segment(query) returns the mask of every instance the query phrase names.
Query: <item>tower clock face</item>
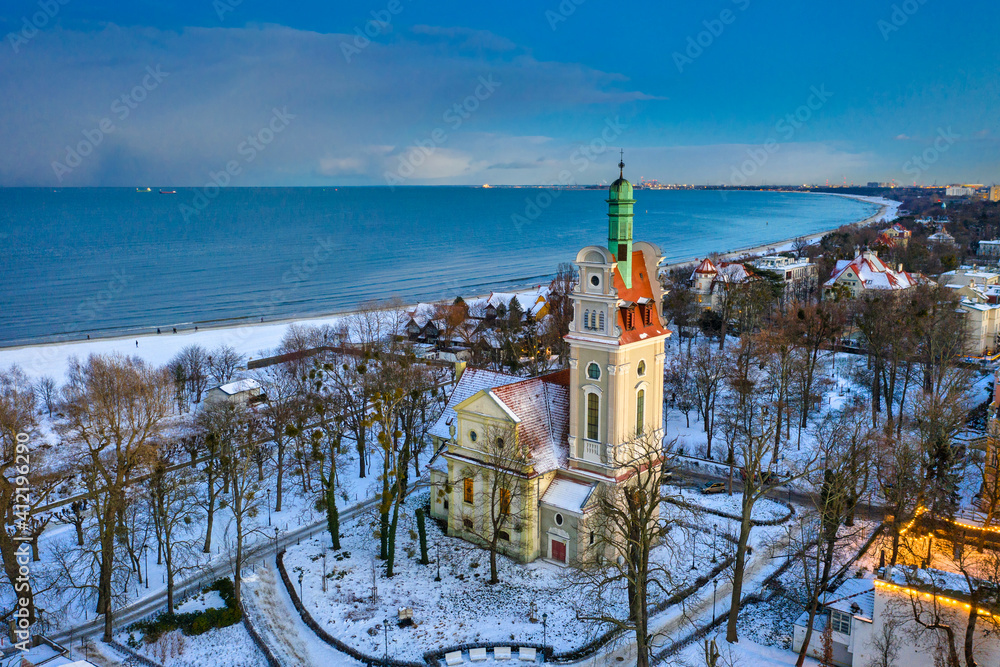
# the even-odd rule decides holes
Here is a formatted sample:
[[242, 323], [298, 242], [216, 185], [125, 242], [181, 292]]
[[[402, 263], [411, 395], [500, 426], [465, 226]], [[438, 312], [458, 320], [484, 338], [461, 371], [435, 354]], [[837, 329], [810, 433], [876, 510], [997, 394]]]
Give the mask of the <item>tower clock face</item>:
[[591, 284], [596, 287], [600, 284], [600, 279], [597, 275], [593, 275], [590, 280]]

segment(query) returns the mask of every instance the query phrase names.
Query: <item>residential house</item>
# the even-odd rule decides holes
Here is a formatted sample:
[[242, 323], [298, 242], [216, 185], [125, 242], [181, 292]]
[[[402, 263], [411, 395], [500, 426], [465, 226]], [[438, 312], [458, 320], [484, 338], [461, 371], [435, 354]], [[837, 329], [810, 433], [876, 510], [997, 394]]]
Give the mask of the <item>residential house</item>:
[[907, 229], [898, 223], [897, 223], [888, 228], [881, 230], [878, 239], [877, 243], [888, 248], [892, 248], [896, 247], [905, 249], [911, 237], [911, 231]]
[[[833, 592], [822, 594], [820, 599], [821, 607], [813, 620], [813, 631], [810, 637], [808, 654], [821, 659], [824, 653], [823, 636], [829, 627], [833, 662], [838, 667], [867, 666], [863, 659], [859, 661], [855, 654], [864, 655], [870, 641], [875, 605], [875, 587], [873, 578], [848, 579]], [[794, 622], [792, 651], [799, 652], [805, 640], [808, 620], [808, 609]]]
[[205, 404], [216, 402], [227, 401], [235, 403], [246, 403], [255, 401], [263, 398], [261, 386], [257, 380], [250, 378], [235, 381], [208, 389], [204, 400]]
[[[968, 588], [963, 575], [929, 568], [907, 572], [898, 567], [883, 578], [849, 578], [833, 592], [823, 595], [821, 611], [814, 620], [814, 627], [807, 654], [819, 659], [824, 656], [823, 634], [829, 627], [833, 662], [837, 667], [869, 667], [878, 654], [879, 644], [887, 634], [898, 652], [894, 664], [910, 667], [934, 667], [945, 663], [943, 633], [918, 626], [914, 619], [915, 612], [919, 612], [925, 624], [933, 613], [954, 631], [959, 654], [963, 656], [968, 614]], [[1000, 636], [991, 622], [978, 622], [974, 635], [975, 656], [980, 665], [995, 664], [1000, 656]], [[799, 651], [803, 645], [808, 614], [804, 612], [796, 621], [793, 630], [793, 651]], [[996, 614], [997, 610], [982, 608], [980, 614]]]
[[496, 318], [498, 310], [509, 312], [512, 306], [512, 301], [516, 301], [518, 307], [526, 319], [530, 317], [540, 322], [549, 312], [548, 298], [549, 286], [538, 285], [534, 289], [518, 292], [491, 292], [485, 307], [485, 319], [491, 320]]
[[706, 258], [695, 269], [690, 278], [697, 303], [704, 309], [718, 309], [725, 297], [726, 291], [732, 285], [745, 282], [754, 276], [753, 272], [742, 263], [722, 262], [717, 267], [710, 259]]
[[978, 242], [976, 254], [977, 258], [982, 258], [994, 262], [1000, 259], [1000, 240], [982, 240]]
[[975, 267], [963, 266], [958, 269], [942, 273], [939, 277], [938, 284], [942, 286], [959, 286], [963, 287], [969, 285], [982, 287], [1000, 284], [1000, 273], [980, 270]]
[[903, 290], [912, 288], [925, 279], [919, 274], [904, 272], [901, 265], [894, 269], [879, 258], [875, 250], [863, 250], [852, 260], [838, 260], [830, 278], [823, 284], [823, 298], [828, 299], [843, 291], [852, 298], [856, 298], [867, 290]]
[[946, 231], [944, 224], [938, 226], [938, 231], [928, 236], [927, 240], [929, 244], [945, 246], [956, 246], [955, 238]]
[[[566, 338], [570, 346], [570, 368], [529, 379], [513, 380], [508, 376], [467, 369], [445, 413], [430, 432], [447, 444], [432, 472], [432, 515], [447, 520], [448, 534], [480, 542], [484, 531], [493, 531], [489, 519], [499, 504], [522, 517], [499, 530], [500, 549], [511, 558], [524, 562], [544, 558], [560, 564], [575, 561], [594, 540], [589, 522], [600, 485], [628, 484], [630, 475], [625, 464], [631, 460], [636, 434], [658, 435], [662, 424], [664, 344], [669, 332], [660, 318], [663, 291], [656, 277], [662, 254], [654, 244], [632, 241], [633, 189], [622, 176], [610, 186], [608, 201], [610, 220], [608, 246], [587, 246], [577, 254], [575, 263], [579, 278], [570, 296], [575, 314]], [[484, 493], [491, 469], [498, 465], [489, 452], [511, 436], [521, 454], [503, 467], [515, 481], [495, 500]]]
[[750, 261], [750, 265], [756, 269], [769, 271], [776, 275], [782, 280], [784, 287], [781, 300], [782, 304], [795, 301], [804, 301], [814, 296], [818, 286], [818, 267], [807, 258], [800, 259], [781, 255], [772, 255]]
[[409, 341], [416, 343], [422, 343], [436, 345], [441, 334], [441, 324], [437, 317], [439, 307], [435, 304], [421, 303], [411, 310], [407, 311], [408, 318], [405, 326], [405, 333]]

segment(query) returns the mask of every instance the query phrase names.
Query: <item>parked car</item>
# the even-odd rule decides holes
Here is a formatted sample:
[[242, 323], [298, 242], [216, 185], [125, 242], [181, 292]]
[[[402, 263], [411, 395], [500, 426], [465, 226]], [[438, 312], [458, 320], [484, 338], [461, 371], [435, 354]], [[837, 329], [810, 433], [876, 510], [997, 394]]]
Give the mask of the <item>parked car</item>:
[[701, 489], [701, 494], [713, 494], [722, 493], [726, 492], [726, 484], [722, 482], [707, 482]]

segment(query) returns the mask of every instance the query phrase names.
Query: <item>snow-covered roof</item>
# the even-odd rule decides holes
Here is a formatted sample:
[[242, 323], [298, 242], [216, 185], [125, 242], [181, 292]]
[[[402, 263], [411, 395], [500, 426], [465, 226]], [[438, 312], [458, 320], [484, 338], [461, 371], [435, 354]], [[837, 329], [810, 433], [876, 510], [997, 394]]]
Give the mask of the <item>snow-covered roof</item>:
[[509, 307], [511, 300], [516, 299], [523, 312], [532, 315], [536, 315], [540, 309], [544, 307], [549, 293], [549, 286], [538, 285], [535, 289], [519, 292], [492, 292], [488, 298], [487, 303], [495, 308], [502, 304], [505, 307]]
[[706, 258], [697, 267], [692, 274], [691, 278], [692, 280], [696, 278], [697, 274], [712, 275], [717, 274], [717, 269], [711, 261], [710, 259]]
[[540, 502], [551, 507], [580, 514], [596, 485], [580, 483], [566, 478], [556, 477], [550, 484]]
[[857, 616], [871, 621], [874, 613], [874, 580], [870, 578], [853, 578], [847, 580], [832, 593], [825, 593], [821, 601], [827, 608], [834, 609]]
[[406, 313], [409, 317], [418, 327], [422, 329], [430, 322], [435, 320], [435, 313], [437, 309], [437, 305], [428, 303], [420, 303], [411, 310]]
[[718, 270], [717, 280], [732, 283], [738, 283], [747, 280], [751, 275], [744, 265], [739, 263], [722, 263]]
[[251, 378], [247, 378], [218, 386], [217, 388], [224, 393], [231, 396], [240, 393], [260, 389], [260, 383], [256, 380]]
[[522, 378], [502, 373], [470, 367], [465, 370], [449, 398], [442, 414], [428, 432], [431, 435], [445, 440], [450, 438], [449, 427], [454, 422], [456, 415], [454, 407], [480, 391], [491, 389], [522, 381]]
[[[833, 593], [825, 593], [820, 597], [820, 602], [824, 607], [842, 612], [869, 622], [873, 621], [875, 599], [874, 598], [874, 578], [852, 578], [845, 581]], [[819, 615], [814, 620], [814, 631], [821, 632], [825, 629], [825, 616]], [[808, 609], [795, 620], [795, 625], [805, 626], [808, 620]]]
[[519, 419], [518, 432], [519, 442], [528, 449], [530, 459], [536, 474], [542, 474], [565, 466], [568, 456], [569, 386], [569, 369], [495, 388], [491, 394]]
[[852, 260], [838, 260], [836, 266], [830, 279], [826, 282], [824, 286], [832, 287], [843, 277], [849, 273], [856, 275], [866, 289], [893, 290], [907, 289], [917, 284], [917, 279], [915, 275], [904, 271], [895, 271], [883, 262], [874, 252], [864, 251]]

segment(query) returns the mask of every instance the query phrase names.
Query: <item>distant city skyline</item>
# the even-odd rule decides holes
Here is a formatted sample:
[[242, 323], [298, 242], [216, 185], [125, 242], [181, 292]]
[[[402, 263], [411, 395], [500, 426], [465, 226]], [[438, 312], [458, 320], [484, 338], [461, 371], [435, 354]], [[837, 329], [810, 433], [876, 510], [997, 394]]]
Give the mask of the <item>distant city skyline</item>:
[[384, 0], [347, 4], [215, 0], [173, 4], [16, 0], [1, 10], [0, 94], [0, 186], [394, 185], [599, 183], [614, 179], [621, 147], [631, 180], [728, 185], [895, 182], [901, 184], [999, 183], [1000, 51], [995, 46], [1000, 7], [982, 0], [956, 6], [932, 1], [815, 3], [789, 8], [755, 0], [723, 0], [679, 6], [633, 4], [624, 9], [586, 0], [494, 4]]

